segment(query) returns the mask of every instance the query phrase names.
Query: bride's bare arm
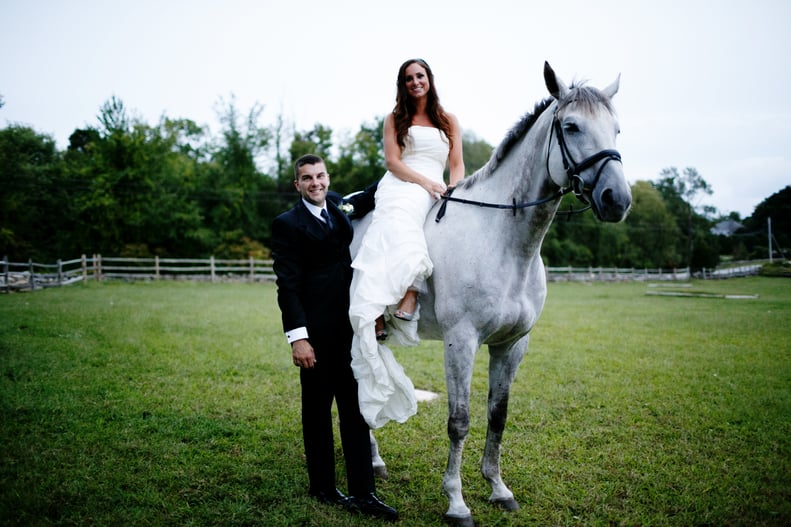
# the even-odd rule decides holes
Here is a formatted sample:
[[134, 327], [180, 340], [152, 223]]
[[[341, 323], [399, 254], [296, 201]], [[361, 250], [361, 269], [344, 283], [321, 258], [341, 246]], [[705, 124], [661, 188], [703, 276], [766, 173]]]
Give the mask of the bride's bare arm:
[[463, 144], [461, 128], [455, 115], [448, 114], [451, 124], [452, 147], [449, 153], [449, 186], [455, 186], [465, 175], [465, 167], [463, 159]]
[[393, 116], [390, 113], [385, 119], [383, 129], [384, 155], [387, 169], [395, 176], [404, 181], [417, 184], [422, 187], [433, 196], [437, 197], [445, 192], [446, 186], [441, 182], [434, 181], [427, 177], [412, 169], [402, 162], [401, 156], [402, 152], [398, 144]]

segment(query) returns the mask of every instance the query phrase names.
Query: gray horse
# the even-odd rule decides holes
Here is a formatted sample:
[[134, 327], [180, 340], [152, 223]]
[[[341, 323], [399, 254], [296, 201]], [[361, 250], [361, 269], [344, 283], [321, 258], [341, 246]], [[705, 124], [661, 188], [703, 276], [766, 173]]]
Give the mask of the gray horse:
[[[545, 62], [543, 75], [551, 97], [541, 102], [510, 131], [485, 166], [458, 184], [451, 194], [436, 204], [426, 219], [425, 233], [434, 269], [428, 284], [429, 293], [421, 295], [419, 330], [421, 338], [443, 340], [448, 401], [448, 430], [450, 449], [442, 486], [450, 501], [445, 517], [452, 525], [473, 526], [471, 512], [463, 499], [460, 472], [464, 442], [469, 430], [469, 408], [474, 356], [482, 344], [488, 344], [489, 358], [488, 427], [480, 472], [493, 489], [489, 501], [509, 511], [520, 508], [511, 491], [501, 479], [500, 447], [506, 420], [510, 388], [528, 345], [529, 334], [542, 311], [546, 296], [546, 274], [539, 250], [564, 193], [574, 192], [579, 199], [589, 204], [598, 219], [609, 222], [623, 221], [631, 205], [631, 190], [624, 177], [620, 155], [614, 148], [619, 127], [611, 102], [620, 85], [618, 79], [602, 91], [588, 86], [567, 86]], [[364, 217], [355, 227], [355, 239], [360, 240], [368, 223]], [[375, 456], [374, 464], [380, 470], [385, 470], [372, 434]]]

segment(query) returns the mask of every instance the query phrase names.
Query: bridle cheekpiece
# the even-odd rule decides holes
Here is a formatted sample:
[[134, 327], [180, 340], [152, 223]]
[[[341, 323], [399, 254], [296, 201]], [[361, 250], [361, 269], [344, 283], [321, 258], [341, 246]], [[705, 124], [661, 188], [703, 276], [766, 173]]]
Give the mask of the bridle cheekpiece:
[[[556, 135], [560, 149], [563, 165], [572, 190], [577, 198], [585, 204], [591, 204], [585, 196], [585, 191], [593, 192], [607, 163], [614, 160], [622, 163], [621, 156], [617, 150], [611, 149], [602, 150], [584, 159], [578, 163], [574, 160], [568, 148], [556, 108], [553, 118], [553, 122], [548, 143], [546, 160], [547, 164], [547, 173], [549, 173], [549, 154], [551, 149], [552, 135]], [[591, 185], [587, 185], [580, 173], [602, 160], [605, 160], [599, 167]]]

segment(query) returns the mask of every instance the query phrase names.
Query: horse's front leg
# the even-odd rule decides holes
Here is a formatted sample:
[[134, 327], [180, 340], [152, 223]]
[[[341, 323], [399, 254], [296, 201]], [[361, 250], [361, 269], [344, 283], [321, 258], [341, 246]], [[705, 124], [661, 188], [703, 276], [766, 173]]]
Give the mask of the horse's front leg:
[[385, 462], [384, 462], [379, 453], [378, 444], [374, 436], [373, 431], [369, 431], [372, 457], [372, 465], [374, 476], [380, 479], [384, 480], [388, 479], [388, 474]]
[[504, 484], [501, 477], [500, 460], [501, 444], [507, 418], [510, 389], [520, 363], [526, 351], [530, 335], [526, 335], [510, 346], [490, 346], [488, 420], [487, 435], [481, 467], [482, 475], [489, 483], [492, 489], [489, 501], [508, 511], [518, 510], [519, 506], [513, 495], [512, 491]]
[[445, 515], [446, 520], [453, 525], [464, 527], [471, 527], [473, 523], [470, 509], [466, 505], [462, 493], [461, 468], [464, 443], [468, 433], [470, 420], [469, 411], [470, 392], [474, 358], [478, 344], [472, 345], [462, 339], [449, 338], [446, 334], [445, 343], [445, 361], [446, 383], [448, 391], [448, 422], [447, 427], [450, 444], [447, 466], [443, 479], [443, 488], [449, 499], [449, 507]]

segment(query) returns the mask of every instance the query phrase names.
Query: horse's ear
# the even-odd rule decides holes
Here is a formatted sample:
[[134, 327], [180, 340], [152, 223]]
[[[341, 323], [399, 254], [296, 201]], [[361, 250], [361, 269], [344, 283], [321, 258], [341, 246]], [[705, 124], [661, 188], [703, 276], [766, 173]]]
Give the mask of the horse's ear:
[[620, 80], [620, 73], [615, 81], [603, 90], [602, 89], [602, 93], [609, 98], [611, 98], [618, 92]]
[[544, 77], [546, 86], [549, 92], [554, 98], [559, 100], [569, 91], [568, 88], [562, 80], [555, 74], [554, 70], [550, 67], [549, 63], [545, 61], [544, 68]]

